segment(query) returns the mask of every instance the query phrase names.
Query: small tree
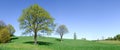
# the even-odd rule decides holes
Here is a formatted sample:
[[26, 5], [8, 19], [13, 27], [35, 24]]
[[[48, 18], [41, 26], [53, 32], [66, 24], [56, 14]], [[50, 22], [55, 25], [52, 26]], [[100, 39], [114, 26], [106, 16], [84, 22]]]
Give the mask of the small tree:
[[74, 40], [78, 39], [77, 38], [76, 33], [74, 33]]
[[14, 36], [15, 31], [14, 27], [10, 24], [8, 24], [7, 27], [12, 37], [13, 36]]
[[57, 28], [56, 32], [60, 35], [60, 41], [62, 42], [63, 35], [66, 33], [68, 33], [68, 30], [66, 26], [65, 25], [61, 25]]

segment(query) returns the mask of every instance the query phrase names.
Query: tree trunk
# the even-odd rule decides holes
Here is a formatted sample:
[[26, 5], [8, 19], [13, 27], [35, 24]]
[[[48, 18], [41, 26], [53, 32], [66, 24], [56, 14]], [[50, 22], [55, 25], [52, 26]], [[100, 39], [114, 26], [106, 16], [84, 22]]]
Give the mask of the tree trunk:
[[62, 34], [61, 37], [60, 41], [62, 42], [62, 36], [63, 38]]
[[36, 46], [37, 42], [37, 32], [34, 32], [34, 43]]

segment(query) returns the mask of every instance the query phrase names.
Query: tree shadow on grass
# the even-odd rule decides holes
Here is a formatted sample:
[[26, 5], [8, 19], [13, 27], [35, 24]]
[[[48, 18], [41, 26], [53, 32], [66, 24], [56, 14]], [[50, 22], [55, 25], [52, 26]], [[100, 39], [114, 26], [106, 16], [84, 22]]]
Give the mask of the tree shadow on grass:
[[[61, 41], [61, 39], [54, 39], [57, 41]], [[63, 41], [63, 40], [62, 39], [62, 41]]]
[[[48, 46], [54, 43], [49, 42], [37, 41], [37, 44], [40, 45], [46, 45]], [[34, 44], [34, 41], [27, 41], [29, 42], [25, 42], [23, 43], [30, 44]]]
[[9, 40], [14, 40], [18, 39], [18, 37], [13, 37]]
[[13, 43], [14, 41], [15, 40], [19, 38], [17, 37], [11, 37], [11, 39], [7, 42], [9, 43]]
[[54, 39], [57, 41], [62, 41], [59, 39]]

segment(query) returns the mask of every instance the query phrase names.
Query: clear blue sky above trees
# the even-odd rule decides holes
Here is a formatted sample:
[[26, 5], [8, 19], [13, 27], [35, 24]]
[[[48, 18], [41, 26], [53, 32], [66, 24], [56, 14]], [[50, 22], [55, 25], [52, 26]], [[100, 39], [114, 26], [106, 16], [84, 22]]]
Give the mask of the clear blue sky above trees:
[[[0, 0], [0, 20], [2, 20], [7, 24], [11, 24], [15, 27], [16, 31], [15, 35], [19, 36], [22, 33], [20, 29], [19, 30], [19, 25], [18, 21], [17, 21], [21, 14], [23, 9], [24, 9], [30, 6], [30, 5], [37, 4], [38, 4], [51, 14], [51, 16], [55, 18], [55, 23], [60, 24], [64, 24], [68, 27], [69, 31], [69, 34], [67, 34], [63, 37], [66, 38], [73, 38], [73, 35], [75, 31], [76, 33], [78, 38], [82, 38], [83, 36], [83, 38], [92, 39], [99, 39], [97, 38], [101, 39], [103, 35], [106, 39], [106, 37], [111, 37], [115, 36], [115, 35], [120, 33], [120, 1], [118, 0]], [[59, 37], [59, 35], [52, 34], [53, 37]]]

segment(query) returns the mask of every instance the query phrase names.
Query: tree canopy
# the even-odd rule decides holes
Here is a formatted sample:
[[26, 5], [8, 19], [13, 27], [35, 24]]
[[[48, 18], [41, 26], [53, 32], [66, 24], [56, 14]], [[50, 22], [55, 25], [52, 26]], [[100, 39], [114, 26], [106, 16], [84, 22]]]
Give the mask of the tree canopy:
[[37, 4], [35, 4], [23, 10], [22, 14], [18, 20], [20, 24], [20, 29], [24, 29], [24, 33], [34, 33], [34, 43], [37, 44], [37, 33], [42, 31], [43, 30], [47, 31], [48, 32], [52, 32], [52, 28], [54, 25], [54, 20], [46, 10], [45, 10]]
[[60, 35], [61, 39], [61, 43], [62, 41], [63, 35], [69, 32], [68, 31], [68, 30], [66, 26], [65, 25], [61, 25], [57, 28], [56, 32]]
[[8, 24], [7, 27], [8, 28], [11, 35], [12, 36], [14, 36], [15, 31], [14, 27], [10, 24]]

